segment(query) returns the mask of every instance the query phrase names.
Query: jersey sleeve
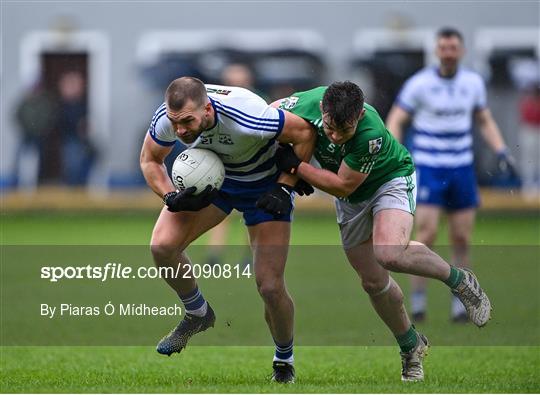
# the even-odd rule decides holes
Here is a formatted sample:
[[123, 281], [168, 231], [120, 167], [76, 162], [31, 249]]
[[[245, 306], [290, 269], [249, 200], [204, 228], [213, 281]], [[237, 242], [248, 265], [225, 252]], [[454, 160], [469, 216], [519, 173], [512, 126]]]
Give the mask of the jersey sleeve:
[[320, 107], [320, 103], [323, 97], [326, 88], [324, 85], [305, 92], [296, 92], [281, 101], [280, 106], [283, 109], [296, 115], [313, 124], [315, 122], [321, 118]]
[[479, 111], [483, 110], [487, 108], [487, 96], [485, 83], [480, 75], [478, 75], [477, 78], [475, 97], [474, 105], [474, 109], [475, 111]]
[[396, 104], [404, 110], [411, 114], [414, 113], [420, 104], [420, 92], [421, 84], [418, 83], [418, 77], [414, 76], [406, 81], [406, 82], [399, 93], [396, 99]]
[[155, 112], [149, 127], [148, 132], [154, 141], [158, 144], [162, 146], [173, 146], [177, 139], [171, 124], [169, 120], [166, 115], [166, 111], [165, 104], [162, 104]]
[[276, 138], [280, 135], [283, 129], [285, 120], [285, 116], [282, 109], [275, 108], [268, 105], [265, 106], [260, 116], [261, 120], [258, 124], [261, 128], [261, 135], [263, 138], [268, 140]]
[[355, 145], [355, 148], [348, 153], [342, 160], [352, 169], [361, 173], [369, 174], [373, 168], [378, 158], [380, 150], [382, 149], [384, 142], [384, 135], [382, 135], [373, 130], [369, 131], [364, 131], [365, 138], [360, 139]]

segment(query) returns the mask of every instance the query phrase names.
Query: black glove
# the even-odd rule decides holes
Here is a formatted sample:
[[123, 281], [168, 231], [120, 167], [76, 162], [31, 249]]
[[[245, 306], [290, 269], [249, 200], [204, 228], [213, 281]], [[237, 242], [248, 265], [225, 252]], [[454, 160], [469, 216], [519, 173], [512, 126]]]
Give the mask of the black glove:
[[296, 155], [291, 145], [287, 144], [280, 144], [276, 152], [275, 156], [277, 168], [281, 171], [290, 174], [296, 174], [298, 167], [302, 161]]
[[498, 167], [501, 173], [509, 175], [513, 177], [517, 176], [516, 163], [515, 159], [507, 148], [497, 153]]
[[314, 193], [314, 189], [312, 185], [302, 179], [299, 179], [297, 183], [296, 183], [294, 187], [294, 191], [298, 193], [301, 196], [308, 196]]
[[164, 196], [163, 200], [169, 211], [173, 212], [184, 211], [198, 211], [207, 206], [217, 197], [218, 190], [209, 185], [198, 195], [192, 195], [196, 191], [196, 187], [190, 187], [181, 192], [177, 191], [169, 192]]
[[281, 216], [289, 212], [292, 208], [293, 188], [287, 184], [277, 183], [273, 189], [260, 197], [256, 203], [256, 207], [261, 209], [275, 217]]

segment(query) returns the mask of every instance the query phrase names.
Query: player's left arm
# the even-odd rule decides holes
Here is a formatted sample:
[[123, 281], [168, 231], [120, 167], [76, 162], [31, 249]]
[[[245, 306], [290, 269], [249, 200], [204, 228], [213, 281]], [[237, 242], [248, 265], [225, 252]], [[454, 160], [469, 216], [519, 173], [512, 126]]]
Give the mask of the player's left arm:
[[500, 170], [504, 172], [509, 171], [515, 173], [515, 160], [512, 155], [505, 142], [501, 132], [497, 124], [492, 115], [491, 111], [487, 107], [476, 111], [476, 119], [482, 135], [485, 140], [493, 151], [497, 154]]
[[491, 111], [487, 108], [483, 108], [476, 112], [476, 121], [477, 121], [483, 137], [486, 141], [492, 150], [497, 153], [506, 149], [507, 148], [499, 128], [492, 115]]

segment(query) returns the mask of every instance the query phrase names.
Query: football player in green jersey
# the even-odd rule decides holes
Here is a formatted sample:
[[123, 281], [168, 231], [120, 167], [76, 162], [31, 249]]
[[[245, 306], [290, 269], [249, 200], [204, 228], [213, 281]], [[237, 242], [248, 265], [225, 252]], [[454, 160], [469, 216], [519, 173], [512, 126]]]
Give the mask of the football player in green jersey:
[[447, 284], [465, 305], [471, 320], [480, 327], [486, 324], [490, 317], [491, 308], [490, 301], [471, 272], [453, 267], [424, 245], [410, 240], [415, 208], [416, 186], [414, 165], [409, 153], [388, 131], [375, 109], [364, 102], [364, 94], [356, 84], [346, 81], [294, 94], [273, 104], [300, 116], [316, 130], [315, 150], [314, 154], [321, 168], [300, 160], [290, 146], [283, 146], [276, 155], [277, 164], [281, 171], [296, 175], [316, 187], [334, 196], [343, 247], [350, 263], [360, 276], [363, 288], [367, 292], [376, 311], [395, 336], [400, 347], [402, 360], [402, 381], [422, 380], [424, 376], [422, 362], [428, 346], [428, 340], [412, 326], [403, 303], [403, 293], [388, 271], [408, 273], [440, 280]]

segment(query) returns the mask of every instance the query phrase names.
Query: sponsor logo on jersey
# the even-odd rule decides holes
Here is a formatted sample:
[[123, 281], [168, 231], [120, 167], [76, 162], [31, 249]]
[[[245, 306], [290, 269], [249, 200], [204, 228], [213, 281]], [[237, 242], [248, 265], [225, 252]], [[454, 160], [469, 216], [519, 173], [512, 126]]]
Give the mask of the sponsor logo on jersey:
[[438, 109], [435, 109], [435, 115], [441, 117], [453, 117], [466, 115], [466, 109], [464, 108], [442, 108]]
[[379, 138], [371, 140], [369, 140], [369, 153], [371, 154], [375, 154], [379, 152], [382, 146], [382, 137], [379, 137]]
[[225, 89], [210, 88], [206, 87], [207, 93], [210, 93], [222, 95], [228, 95], [233, 91]]
[[297, 103], [299, 99], [298, 97], [291, 96], [291, 97], [283, 99], [280, 104], [280, 108], [287, 110], [289, 110], [293, 108]]
[[234, 145], [234, 143], [232, 140], [231, 136], [228, 134], [220, 134], [219, 133], [218, 138], [219, 143], [226, 145]]

